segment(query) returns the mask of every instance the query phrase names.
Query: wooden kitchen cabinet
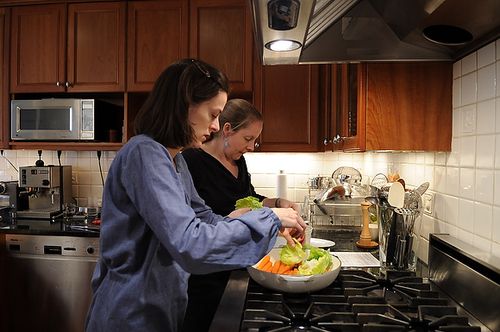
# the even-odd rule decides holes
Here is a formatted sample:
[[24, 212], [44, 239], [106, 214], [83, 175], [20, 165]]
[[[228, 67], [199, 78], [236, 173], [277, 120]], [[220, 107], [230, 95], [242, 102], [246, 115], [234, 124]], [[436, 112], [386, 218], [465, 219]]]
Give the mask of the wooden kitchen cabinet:
[[251, 96], [253, 80], [252, 72], [253, 60], [253, 44], [252, 19], [249, 6], [246, 0], [190, 0], [190, 30], [189, 53], [191, 57], [200, 59], [218, 68], [226, 74], [230, 80], [232, 96]]
[[257, 151], [288, 152], [315, 152], [319, 150], [318, 136], [319, 109], [318, 105], [319, 93], [319, 65], [280, 65], [278, 66], [260, 66], [255, 76], [254, 103], [263, 116], [264, 120], [263, 130], [259, 139]]
[[331, 65], [330, 80], [329, 123], [331, 128], [326, 138], [333, 150], [354, 151], [389, 150], [408, 151], [451, 151], [452, 119], [452, 63], [425, 62], [413, 63], [394, 62], [392, 63], [343, 64]]
[[12, 32], [10, 93], [64, 92], [120, 92], [125, 90], [125, 2], [100, 2], [98, 3], [80, 3], [21, 6], [12, 8]]
[[8, 91], [8, 57], [5, 55], [9, 53], [9, 21], [9, 8], [0, 8], [0, 149], [8, 148], [10, 127], [10, 109]]
[[159, 74], [170, 64], [180, 59], [188, 57], [188, 35], [189, 31], [188, 16], [188, 2], [184, 0], [163, 0], [159, 1], [129, 1], [128, 6], [128, 32], [127, 37], [128, 47], [127, 56], [128, 60], [127, 71], [127, 88], [128, 92], [137, 91], [150, 91]]

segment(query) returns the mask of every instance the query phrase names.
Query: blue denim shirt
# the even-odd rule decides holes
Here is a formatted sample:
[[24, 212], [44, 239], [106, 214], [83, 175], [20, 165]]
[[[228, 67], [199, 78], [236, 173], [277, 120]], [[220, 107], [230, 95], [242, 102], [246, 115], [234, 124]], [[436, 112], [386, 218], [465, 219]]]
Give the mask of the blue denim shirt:
[[177, 331], [181, 328], [187, 301], [187, 281], [190, 272], [200, 274], [245, 267], [254, 264], [273, 247], [281, 224], [277, 216], [268, 208], [252, 211], [234, 219], [215, 215], [198, 195], [194, 187], [186, 164], [181, 154], [177, 154], [174, 164], [165, 147], [145, 135], [139, 135], [131, 139], [117, 154], [110, 168], [104, 189], [100, 241], [100, 258], [96, 266], [92, 281], [94, 295], [87, 319], [86, 331]]

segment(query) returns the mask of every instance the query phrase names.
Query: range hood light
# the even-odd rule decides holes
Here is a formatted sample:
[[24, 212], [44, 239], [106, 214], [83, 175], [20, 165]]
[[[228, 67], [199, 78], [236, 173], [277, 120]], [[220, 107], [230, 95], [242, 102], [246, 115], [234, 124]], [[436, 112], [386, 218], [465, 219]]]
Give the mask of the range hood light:
[[301, 47], [301, 43], [298, 42], [294, 40], [277, 39], [279, 40], [274, 40], [270, 42], [266, 43], [265, 47], [270, 50], [278, 52], [292, 51], [297, 49]]

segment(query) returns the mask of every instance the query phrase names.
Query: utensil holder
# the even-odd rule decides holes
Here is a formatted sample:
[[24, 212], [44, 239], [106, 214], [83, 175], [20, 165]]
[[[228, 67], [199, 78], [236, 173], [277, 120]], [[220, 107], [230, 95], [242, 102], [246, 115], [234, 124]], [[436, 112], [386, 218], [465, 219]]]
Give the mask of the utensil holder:
[[405, 271], [410, 271], [415, 272], [417, 260], [417, 253], [419, 242], [418, 236], [414, 231], [414, 226], [421, 217], [422, 209], [395, 208], [387, 205], [385, 206], [380, 206], [379, 253], [379, 257], [382, 273], [388, 270]]

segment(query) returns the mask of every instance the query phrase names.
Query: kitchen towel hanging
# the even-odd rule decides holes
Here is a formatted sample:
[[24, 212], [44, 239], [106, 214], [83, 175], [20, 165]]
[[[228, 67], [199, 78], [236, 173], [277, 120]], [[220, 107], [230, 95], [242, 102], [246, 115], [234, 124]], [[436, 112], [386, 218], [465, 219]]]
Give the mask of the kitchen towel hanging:
[[276, 197], [283, 198], [287, 199], [287, 177], [284, 171], [285, 170], [280, 170], [278, 175], [277, 176], [276, 196]]

